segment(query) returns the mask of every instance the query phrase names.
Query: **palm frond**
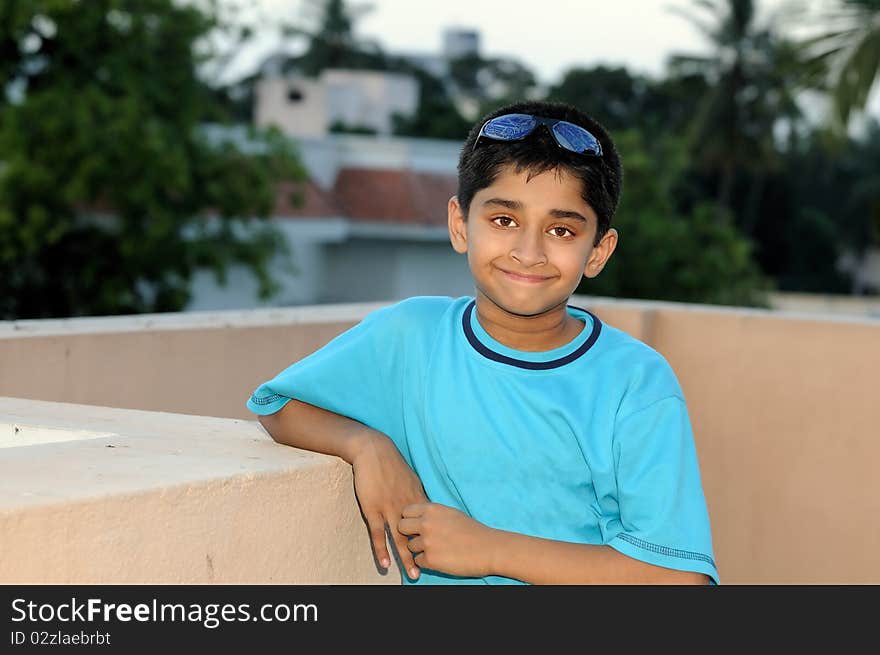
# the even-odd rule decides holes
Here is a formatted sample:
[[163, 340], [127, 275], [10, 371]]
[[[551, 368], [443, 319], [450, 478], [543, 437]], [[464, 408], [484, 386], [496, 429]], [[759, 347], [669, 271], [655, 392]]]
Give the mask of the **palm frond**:
[[843, 69], [834, 92], [834, 102], [838, 117], [845, 125], [854, 109], [864, 107], [880, 71], [880, 29], [866, 33], [862, 40], [855, 45], [850, 56], [844, 62]]
[[715, 28], [712, 22], [699, 18], [689, 11], [683, 8], [671, 5], [667, 5], [666, 10], [670, 13], [677, 15], [686, 20], [704, 37], [711, 40], [715, 32]]

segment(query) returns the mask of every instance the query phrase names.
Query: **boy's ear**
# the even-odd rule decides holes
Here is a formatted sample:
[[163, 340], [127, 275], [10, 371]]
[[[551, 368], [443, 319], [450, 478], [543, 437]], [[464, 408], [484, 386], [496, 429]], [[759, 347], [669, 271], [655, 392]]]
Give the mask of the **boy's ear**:
[[456, 252], [463, 254], [467, 252], [467, 226], [463, 212], [458, 200], [457, 196], [452, 196], [448, 202], [448, 224], [450, 240], [453, 247]]
[[608, 229], [598, 245], [594, 247], [589, 257], [584, 270], [584, 276], [591, 278], [598, 276], [611, 256], [615, 249], [618, 242], [618, 232], [613, 228]]

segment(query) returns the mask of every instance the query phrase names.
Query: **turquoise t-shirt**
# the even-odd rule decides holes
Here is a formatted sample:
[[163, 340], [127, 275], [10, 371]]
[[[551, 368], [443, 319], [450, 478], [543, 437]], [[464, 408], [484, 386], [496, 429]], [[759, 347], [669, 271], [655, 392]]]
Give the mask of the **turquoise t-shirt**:
[[[662, 567], [703, 573], [720, 582], [713, 557], [710, 526], [686, 402], [673, 370], [658, 352], [620, 330], [604, 324], [589, 311], [568, 305], [568, 312], [585, 323], [582, 332], [566, 345], [544, 352], [515, 351], [492, 338], [478, 322], [473, 297], [420, 296], [378, 309], [316, 352], [296, 362], [257, 388], [246, 404], [257, 415], [273, 414], [292, 398], [347, 416], [389, 436], [420, 478], [430, 501], [454, 507], [490, 527], [561, 541], [607, 545], [631, 557]], [[407, 584], [521, 583], [505, 577], [463, 578], [423, 569], [416, 582], [402, 576]]]

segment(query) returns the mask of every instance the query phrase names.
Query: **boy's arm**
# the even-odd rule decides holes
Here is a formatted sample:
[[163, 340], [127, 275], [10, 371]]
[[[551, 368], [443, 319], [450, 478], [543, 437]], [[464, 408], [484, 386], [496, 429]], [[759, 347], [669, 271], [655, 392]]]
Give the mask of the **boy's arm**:
[[397, 530], [409, 537], [407, 548], [415, 554], [414, 561], [419, 566], [449, 574], [470, 577], [498, 575], [534, 584], [708, 584], [706, 575], [652, 565], [623, 554], [609, 546], [572, 543], [536, 537], [490, 528], [456, 509], [435, 503], [420, 503], [405, 507]]
[[402, 457], [391, 439], [382, 433], [349, 418], [291, 398], [277, 413], [259, 416], [259, 421], [276, 442], [306, 450], [337, 456], [352, 465], [356, 496], [367, 524], [377, 560], [386, 569], [391, 563], [386, 544], [385, 524], [388, 523], [405, 571], [416, 570], [411, 553], [407, 550], [405, 538], [394, 529], [403, 507], [411, 503], [427, 501], [420, 479]]
[[374, 430], [352, 419], [291, 398], [279, 411], [273, 414], [258, 416], [259, 421], [274, 440], [279, 443], [311, 451], [340, 457], [351, 465], [358, 449]]
[[623, 554], [609, 546], [570, 543], [486, 528], [489, 532], [489, 567], [493, 574], [516, 579], [535, 584], [708, 584], [709, 578], [701, 573], [676, 570], [649, 564]]

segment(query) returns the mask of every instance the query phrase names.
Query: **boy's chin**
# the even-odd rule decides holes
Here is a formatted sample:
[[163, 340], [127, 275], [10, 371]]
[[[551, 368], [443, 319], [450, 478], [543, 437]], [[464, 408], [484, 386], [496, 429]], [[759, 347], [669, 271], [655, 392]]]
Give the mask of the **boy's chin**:
[[534, 297], [524, 298], [498, 297], [490, 297], [484, 293], [485, 299], [498, 308], [508, 314], [519, 317], [529, 318], [545, 314], [560, 307], [564, 307], [567, 303], [567, 299], [543, 299]]

